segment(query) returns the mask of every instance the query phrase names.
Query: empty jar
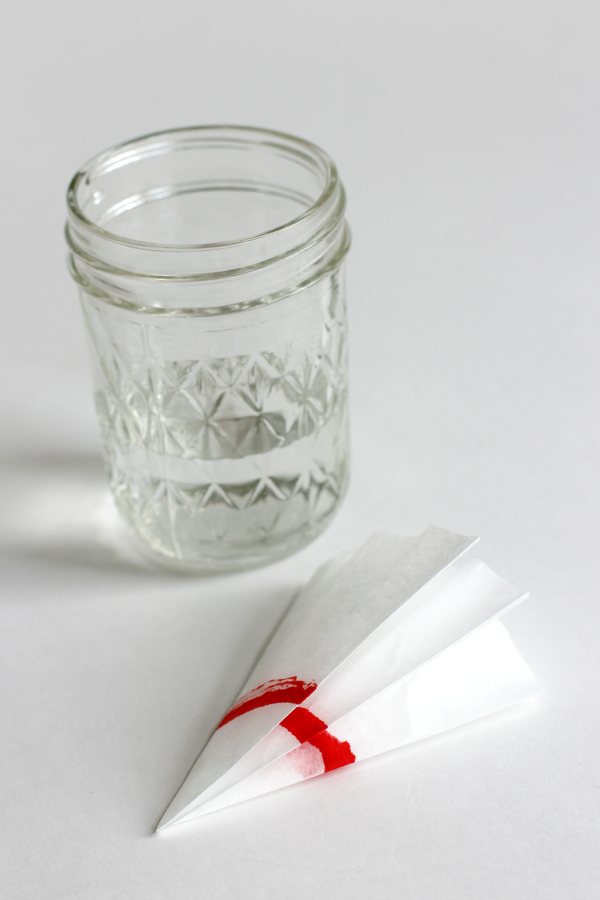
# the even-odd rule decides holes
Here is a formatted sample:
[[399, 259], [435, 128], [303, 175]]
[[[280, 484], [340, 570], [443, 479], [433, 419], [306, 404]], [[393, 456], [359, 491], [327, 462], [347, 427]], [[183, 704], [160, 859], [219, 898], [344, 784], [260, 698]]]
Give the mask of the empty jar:
[[342, 499], [348, 479], [347, 349], [343, 266], [350, 239], [344, 218], [345, 194], [332, 160], [316, 146], [292, 136], [254, 128], [200, 127], [174, 130], [137, 139], [99, 154], [76, 174], [68, 190], [67, 236], [71, 272], [79, 287], [92, 358], [96, 402], [109, 481], [120, 512], [154, 558], [188, 570], [228, 570], [264, 564], [301, 548], [324, 529]]

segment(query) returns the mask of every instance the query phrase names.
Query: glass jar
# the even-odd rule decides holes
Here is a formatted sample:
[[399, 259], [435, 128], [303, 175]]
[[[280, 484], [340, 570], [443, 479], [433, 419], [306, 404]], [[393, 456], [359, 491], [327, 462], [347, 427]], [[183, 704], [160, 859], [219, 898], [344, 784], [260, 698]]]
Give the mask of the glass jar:
[[347, 352], [343, 263], [351, 239], [344, 218], [345, 194], [332, 160], [315, 145], [285, 134], [245, 127], [196, 127], [153, 134], [113, 148], [95, 157], [76, 174], [69, 187], [67, 233], [70, 270], [79, 287], [91, 352], [97, 408], [109, 481], [121, 514], [154, 557], [187, 570], [230, 570], [264, 564], [297, 550], [323, 531], [342, 499], [348, 482]]

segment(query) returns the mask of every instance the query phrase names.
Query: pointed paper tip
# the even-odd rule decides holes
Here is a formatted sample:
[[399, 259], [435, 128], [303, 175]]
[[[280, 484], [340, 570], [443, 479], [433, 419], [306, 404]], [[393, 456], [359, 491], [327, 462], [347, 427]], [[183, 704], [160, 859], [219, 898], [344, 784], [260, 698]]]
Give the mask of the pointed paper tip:
[[162, 832], [168, 828], [177, 824], [182, 820], [186, 818], [190, 811], [189, 808], [190, 804], [181, 808], [177, 809], [177, 800], [179, 795], [178, 794], [168, 806], [155, 829], [156, 833]]
[[169, 814], [169, 810], [167, 810], [161, 819], [156, 827], [155, 832], [160, 833], [173, 826], [177, 824], [182, 816], [176, 814], [174, 816]]
[[167, 810], [159, 822], [155, 829], [155, 833], [160, 833], [177, 825], [185, 823], [204, 814], [200, 811], [196, 811], [187, 807], [183, 810], [175, 815], [169, 815], [169, 810]]
[[[167, 807], [154, 831], [159, 832], [186, 819], [195, 808], [203, 803], [198, 802], [200, 795], [191, 794], [187, 788], [190, 773], [175, 795]], [[195, 769], [193, 765], [191, 772]]]
[[155, 828], [155, 832], [159, 833], [167, 829], [172, 823], [172, 819], [167, 817], [166, 811], [160, 820]]

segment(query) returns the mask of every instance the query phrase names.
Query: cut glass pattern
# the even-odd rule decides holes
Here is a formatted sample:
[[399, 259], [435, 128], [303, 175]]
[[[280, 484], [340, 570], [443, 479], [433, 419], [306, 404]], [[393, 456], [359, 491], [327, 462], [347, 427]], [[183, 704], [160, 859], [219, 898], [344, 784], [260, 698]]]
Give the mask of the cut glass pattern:
[[282, 555], [290, 551], [290, 543], [304, 544], [326, 525], [345, 489], [347, 480], [346, 319], [343, 295], [335, 272], [311, 302], [319, 307], [307, 311], [316, 327], [304, 328], [302, 318], [292, 316], [268, 350], [261, 346], [260, 326], [244, 351], [227, 357], [198, 354], [198, 358], [170, 358], [169, 350], [178, 329], [200, 327], [202, 323], [124, 313], [120, 316], [90, 296], [83, 294], [84, 311], [91, 339], [95, 371], [97, 407], [111, 487], [123, 516], [156, 552], [182, 562], [231, 560], [238, 554], [241, 566], [271, 556], [278, 545]]

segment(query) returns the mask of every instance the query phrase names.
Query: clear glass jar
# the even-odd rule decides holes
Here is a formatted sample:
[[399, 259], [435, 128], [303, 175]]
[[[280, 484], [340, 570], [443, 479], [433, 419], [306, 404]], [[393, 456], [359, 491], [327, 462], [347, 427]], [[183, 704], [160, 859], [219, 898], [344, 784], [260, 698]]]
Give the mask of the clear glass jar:
[[70, 270], [79, 287], [92, 357], [96, 402], [110, 484], [120, 512], [154, 557], [187, 570], [228, 570], [263, 564], [300, 549], [324, 529], [343, 497], [348, 479], [347, 351], [343, 263], [351, 239], [344, 219], [345, 195], [332, 160], [316, 146], [289, 135], [243, 127], [200, 127], [175, 130], [139, 138], [98, 155], [78, 172], [69, 186], [67, 232]]

